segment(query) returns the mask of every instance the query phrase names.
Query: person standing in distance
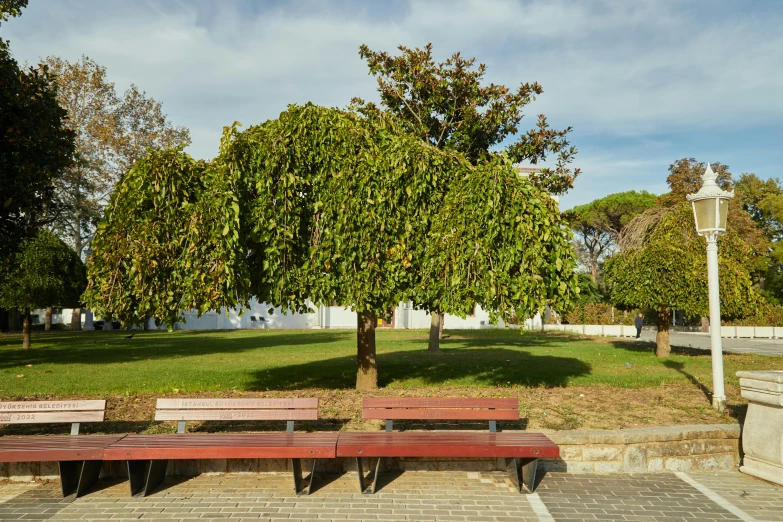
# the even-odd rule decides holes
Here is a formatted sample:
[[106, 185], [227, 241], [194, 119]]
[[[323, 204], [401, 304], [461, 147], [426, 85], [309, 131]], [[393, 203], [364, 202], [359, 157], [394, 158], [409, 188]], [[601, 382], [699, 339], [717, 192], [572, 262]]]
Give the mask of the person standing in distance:
[[635, 319], [635, 325], [637, 332], [636, 339], [640, 339], [642, 329], [643, 325], [643, 314], [640, 312]]

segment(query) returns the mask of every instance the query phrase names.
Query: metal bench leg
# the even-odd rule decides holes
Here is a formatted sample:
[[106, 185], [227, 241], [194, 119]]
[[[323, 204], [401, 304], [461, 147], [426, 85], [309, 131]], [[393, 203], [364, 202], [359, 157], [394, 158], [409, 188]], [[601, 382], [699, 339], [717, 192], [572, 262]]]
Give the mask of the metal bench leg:
[[376, 492], [378, 479], [380, 472], [380, 467], [382, 458], [378, 456], [376, 463], [374, 475], [370, 493], [374, 494]]
[[356, 460], [357, 473], [358, 477], [359, 491], [360, 493], [364, 493], [365, 488], [364, 483], [364, 473], [361, 461], [361, 457], [357, 457]]
[[127, 462], [131, 494], [135, 497], [148, 495], [164, 480], [167, 466], [167, 460], [131, 460]]
[[99, 477], [102, 465], [102, 461], [89, 461], [62, 461], [58, 462], [62, 493], [64, 498], [75, 493], [77, 498], [85, 494], [97, 481]]
[[507, 471], [510, 479], [515, 488], [522, 493], [531, 493], [534, 491], [537, 466], [537, 459], [533, 458], [505, 458]]
[[307, 479], [304, 480], [301, 463], [301, 459], [291, 459], [294, 482], [294, 490], [297, 495], [308, 495], [311, 493], [314, 480], [317, 462], [317, 459], [313, 459], [311, 470]]
[[520, 459], [522, 484], [529, 493], [534, 493], [537, 468], [537, 458], [524, 458]]
[[381, 458], [379, 457], [376, 462], [372, 484], [365, 486], [365, 479], [363, 467], [361, 462], [361, 458], [356, 458], [356, 462], [357, 470], [360, 492], [367, 494], [374, 494], [376, 490], [378, 477], [380, 470]]
[[76, 493], [77, 498], [82, 496], [88, 492], [98, 481], [102, 467], [102, 461], [92, 460], [82, 462], [81, 471], [79, 477]]

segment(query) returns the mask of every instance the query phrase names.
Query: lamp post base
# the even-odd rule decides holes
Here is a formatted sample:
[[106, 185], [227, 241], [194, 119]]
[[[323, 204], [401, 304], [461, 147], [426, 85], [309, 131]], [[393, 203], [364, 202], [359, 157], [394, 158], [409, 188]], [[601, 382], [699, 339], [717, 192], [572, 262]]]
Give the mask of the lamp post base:
[[713, 396], [712, 400], [712, 404], [713, 408], [722, 411], [726, 408], [726, 397], [724, 396]]

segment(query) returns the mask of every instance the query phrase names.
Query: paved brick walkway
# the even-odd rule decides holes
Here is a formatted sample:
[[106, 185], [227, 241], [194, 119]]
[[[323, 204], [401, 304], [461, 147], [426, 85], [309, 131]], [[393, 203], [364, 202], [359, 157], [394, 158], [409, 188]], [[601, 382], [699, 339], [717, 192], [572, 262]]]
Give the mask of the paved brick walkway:
[[290, 520], [383, 520], [509, 522], [602, 520], [687, 521], [737, 520], [783, 522], [783, 488], [733, 472], [702, 474], [595, 475], [551, 473], [543, 477], [535, 495], [520, 495], [512, 490], [502, 473], [430, 472], [408, 473], [391, 477], [375, 496], [356, 494], [355, 476], [330, 477], [309, 497], [291, 495], [289, 475], [240, 475], [204, 476], [182, 481], [167, 480], [163, 489], [147, 498], [129, 498], [127, 482], [103, 482], [99, 490], [77, 500], [60, 498], [59, 483], [24, 485], [0, 482], [0, 520], [86, 520], [95, 521], [150, 520], [188, 522], [211, 520], [253, 521]]

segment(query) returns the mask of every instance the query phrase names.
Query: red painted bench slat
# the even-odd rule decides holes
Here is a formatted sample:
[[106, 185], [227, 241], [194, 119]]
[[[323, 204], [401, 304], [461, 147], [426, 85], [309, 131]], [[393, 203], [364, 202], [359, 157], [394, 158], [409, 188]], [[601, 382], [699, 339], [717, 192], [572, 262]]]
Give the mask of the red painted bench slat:
[[442, 420], [519, 420], [518, 399], [512, 398], [396, 398], [389, 399], [377, 398], [365, 398], [363, 402], [363, 418], [368, 419], [395, 420], [417, 420], [421, 419]]
[[[179, 399], [158, 399], [155, 420], [178, 421], [178, 433], [171, 435], [130, 435], [107, 449], [104, 456], [105, 460], [124, 460], [127, 464], [131, 495], [146, 495], [155, 489], [164, 479], [168, 460], [203, 459], [291, 458], [295, 492], [309, 494], [312, 485], [317, 458], [334, 458], [336, 454], [337, 434], [293, 433], [295, 420], [318, 420], [318, 398], [238, 398], [234, 399], [184, 398]], [[241, 421], [268, 420], [287, 421], [286, 433], [251, 433], [185, 434], [185, 425], [188, 420], [219, 421]], [[308, 481], [304, 481], [301, 461], [304, 457], [314, 459]]]
[[559, 447], [544, 435], [536, 433], [487, 433], [421, 432], [371, 432], [367, 433], [342, 433], [338, 441], [337, 457], [449, 457], [472, 458], [484, 457], [489, 458], [555, 458], [559, 457]]
[[[467, 458], [504, 458], [511, 481], [520, 492], [524, 489], [534, 491], [537, 460], [541, 458], [555, 458], [559, 456], [559, 447], [542, 434], [518, 432], [497, 433], [497, 420], [519, 420], [518, 400], [514, 398], [369, 398], [363, 400], [363, 419], [386, 419], [386, 433], [346, 433], [339, 436], [337, 452], [338, 457], [355, 457], [361, 493], [375, 493], [382, 458], [392, 457]], [[461, 432], [393, 432], [393, 420], [423, 420], [427, 419], [444, 420], [489, 420], [489, 433]], [[376, 458], [374, 478], [371, 486], [366, 489], [362, 462], [363, 458]]]
[[519, 420], [519, 410], [473, 410], [439, 409], [424, 409], [420, 410], [412, 409], [363, 409], [363, 419], [397, 420], [417, 420], [421, 419], [440, 420]]
[[105, 448], [123, 438], [126, 435], [82, 435], [78, 436], [26, 436], [22, 437], [12, 436], [0, 437], [0, 462], [31, 462], [56, 461], [102, 460]]
[[242, 458], [335, 458], [338, 438], [338, 433], [267, 433], [235, 434], [222, 433], [218, 434], [130, 435], [108, 447], [104, 454], [104, 460], [156, 460]]
[[514, 398], [365, 398], [363, 401], [363, 408], [468, 408], [472, 409], [479, 408], [508, 409], [518, 410], [518, 399]]

